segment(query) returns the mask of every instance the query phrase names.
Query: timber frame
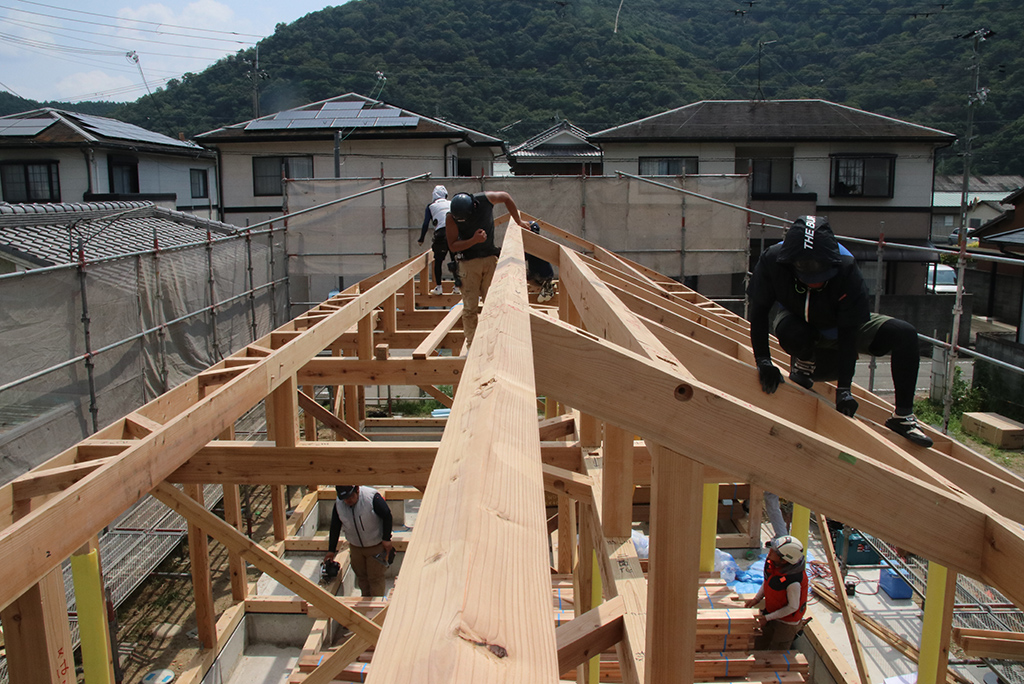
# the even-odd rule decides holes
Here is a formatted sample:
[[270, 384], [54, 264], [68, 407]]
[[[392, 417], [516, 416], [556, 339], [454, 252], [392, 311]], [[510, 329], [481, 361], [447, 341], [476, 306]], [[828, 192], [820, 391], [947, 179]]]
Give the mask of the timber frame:
[[[247, 607], [243, 560], [257, 566], [353, 633], [306, 681], [329, 681], [370, 644], [376, 647], [368, 682], [548, 682], [616, 643], [623, 682], [694, 682], [699, 548], [704, 482], [747, 482], [859, 528], [963, 574], [983, 580], [1024, 608], [1024, 481], [957, 442], [930, 430], [935, 447], [918, 448], [881, 427], [893, 407], [859, 387], [854, 390], [861, 407], [855, 420], [833, 410], [834, 387], [818, 384], [822, 396], [784, 383], [772, 397], [759, 390], [745, 320], [664, 276], [542, 222], [556, 242], [510, 225], [472, 349], [464, 353], [458, 304], [449, 310], [426, 309], [430, 253], [418, 255], [344, 291], [0, 489], [0, 558], [5, 559], [0, 609], [18, 614], [23, 639], [7, 635], [9, 665], [34, 682], [58, 682], [62, 587], [54, 587], [55, 569], [143, 496], [150, 493], [189, 519], [194, 559], [202, 558], [207, 534], [231, 551], [235, 606], [214, 616], [208, 586], [195, 589], [200, 638], [205, 648], [192, 681], [199, 681]], [[279, 486], [342, 483], [419, 487], [424, 497], [393, 599], [372, 620], [280, 561], [289, 531]], [[362, 431], [361, 386], [414, 384], [443, 399], [439, 384], [456, 388], [441, 442], [371, 442]], [[595, 555], [604, 601], [595, 607], [580, 599], [577, 619], [557, 628], [551, 618], [551, 568], [544, 492], [558, 495], [560, 540], [579, 538], [579, 548], [559, 543], [555, 570], [575, 573], [579, 597], [598, 581], [578, 559]], [[275, 529], [281, 542], [269, 551], [243, 536], [238, 515], [237, 484], [275, 485]], [[525, 277], [525, 252], [551, 261], [560, 272], [557, 307], [531, 304]], [[651, 553], [646, 577], [630, 537], [633, 487], [650, 486]], [[268, 442], [233, 442], [234, 421], [262, 401], [267, 405]], [[211, 514], [195, 498], [205, 482], [225, 485], [225, 520]], [[335, 431], [336, 442], [300, 439], [303, 415], [309, 435], [317, 422]], [[312, 398], [314, 386], [334, 386], [334, 406], [325, 409]], [[546, 397], [547, 419], [538, 424], [539, 396]], [[390, 349], [414, 350], [410, 356], [391, 356]], [[785, 353], [773, 345], [777, 363], [786, 363]]]

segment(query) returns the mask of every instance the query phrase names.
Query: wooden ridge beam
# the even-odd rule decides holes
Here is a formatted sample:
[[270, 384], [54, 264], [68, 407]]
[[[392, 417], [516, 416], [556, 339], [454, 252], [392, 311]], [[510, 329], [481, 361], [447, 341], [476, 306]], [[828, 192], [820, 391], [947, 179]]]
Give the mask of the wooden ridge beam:
[[[524, 260], [520, 230], [509, 229], [466, 364], [465, 371], [423, 500], [410, 546], [403, 563], [401, 589], [395, 593], [367, 681], [371, 684], [418, 681], [429, 671], [431, 678], [446, 682], [554, 682], [558, 679], [554, 627], [549, 614], [550, 582], [540, 451], [537, 431]], [[432, 619], [423, 621], [424, 609]]]

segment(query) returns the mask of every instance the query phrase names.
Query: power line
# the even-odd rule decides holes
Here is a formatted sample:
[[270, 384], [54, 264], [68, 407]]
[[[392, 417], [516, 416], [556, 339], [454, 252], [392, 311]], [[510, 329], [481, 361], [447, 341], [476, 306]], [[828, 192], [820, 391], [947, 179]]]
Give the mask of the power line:
[[[227, 35], [252, 37], [258, 39], [262, 39], [266, 36], [229, 31], [221, 31], [217, 30], [183, 26], [143, 20], [139, 20], [78, 10], [27, 0], [15, 0], [18, 2], [31, 5], [73, 13], [131, 22], [136, 23], [158, 26], [168, 26], [172, 28], [180, 28], [195, 31]], [[14, 8], [0, 6], [6, 9], [15, 9], [15, 11], [19, 11], [38, 14], [27, 10], [18, 10]], [[81, 20], [65, 19], [69, 21], [81, 21], [84, 23], [92, 23]], [[45, 14], [40, 15], [50, 17], [52, 15]]]
[[[150, 29], [141, 29], [130, 27], [123, 27], [94, 24], [118, 30], [129, 31], [149, 32], [161, 35], [179, 36], [208, 41], [226, 42], [235, 45], [252, 45], [252, 42], [229, 39], [211, 38], [166, 32]], [[8, 17], [0, 18], [0, 21], [28, 27], [40, 27], [54, 33], [58, 29], [51, 24], [47, 24]], [[191, 47], [196, 49], [219, 50], [223, 52], [224, 48], [217, 47], [195, 46], [183, 43], [170, 43], [147, 38], [147, 42], [168, 45]], [[72, 29], [77, 33], [90, 35], [109, 36], [109, 33], [90, 31], [78, 28]], [[1, 5], [0, 9], [11, 9]], [[24, 13], [23, 9], [15, 11]], [[79, 22], [83, 23], [94, 23], [92, 22]]]

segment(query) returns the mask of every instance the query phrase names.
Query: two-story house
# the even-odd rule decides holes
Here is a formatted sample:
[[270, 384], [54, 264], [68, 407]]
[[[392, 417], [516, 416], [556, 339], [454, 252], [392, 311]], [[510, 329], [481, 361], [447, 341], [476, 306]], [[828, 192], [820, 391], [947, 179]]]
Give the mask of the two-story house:
[[214, 154], [192, 142], [174, 138], [114, 119], [47, 108], [0, 117], [0, 200], [9, 204], [32, 203], [123, 201], [152, 201], [169, 209], [187, 212], [210, 218], [216, 214], [218, 204]]
[[602, 175], [603, 170], [601, 147], [587, 141], [588, 132], [567, 121], [562, 121], [554, 126], [509, 149], [507, 156], [512, 171], [516, 176], [531, 175]]
[[436, 177], [492, 175], [494, 158], [504, 152], [501, 140], [462, 126], [403, 109], [354, 93], [347, 94], [206, 132], [195, 138], [204, 145], [217, 151], [220, 169], [223, 204], [222, 220], [238, 225], [261, 221], [281, 215], [285, 178], [405, 178], [428, 172]]
[[[954, 142], [954, 134], [821, 100], [782, 100], [778, 101], [702, 101], [592, 134], [587, 139], [603, 148], [605, 175], [621, 171], [645, 176], [691, 174], [750, 174], [751, 182], [750, 208], [789, 220], [808, 214], [827, 216], [838, 235], [876, 239], [882, 232], [889, 241], [926, 245], [930, 235], [935, 151]], [[892, 262], [907, 262], [907, 268], [889, 268], [884, 277], [886, 293], [923, 287], [925, 253], [892, 250], [886, 258]], [[866, 260], [862, 265], [869, 282], [879, 276], [868, 259], [874, 257], [872, 248], [851, 246], [851, 250]], [[759, 242], [753, 241], [754, 259], [758, 256]]]

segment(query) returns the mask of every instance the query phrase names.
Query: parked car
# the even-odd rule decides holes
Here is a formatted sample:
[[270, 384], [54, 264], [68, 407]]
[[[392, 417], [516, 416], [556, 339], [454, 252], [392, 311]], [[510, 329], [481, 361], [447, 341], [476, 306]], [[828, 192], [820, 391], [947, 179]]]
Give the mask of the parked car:
[[933, 263], [928, 265], [928, 274], [926, 284], [926, 291], [930, 293], [955, 293], [957, 288], [957, 275], [955, 269], [946, 265]]
[[959, 234], [960, 228], [958, 227], [954, 227], [948, 238], [948, 244], [953, 245], [958, 244], [959, 240]]

